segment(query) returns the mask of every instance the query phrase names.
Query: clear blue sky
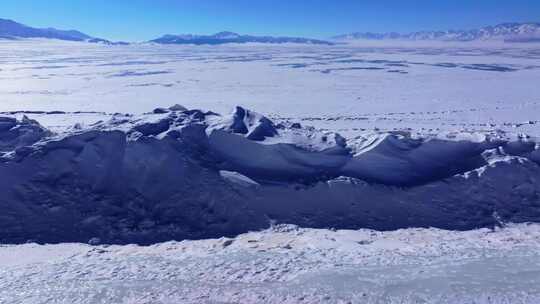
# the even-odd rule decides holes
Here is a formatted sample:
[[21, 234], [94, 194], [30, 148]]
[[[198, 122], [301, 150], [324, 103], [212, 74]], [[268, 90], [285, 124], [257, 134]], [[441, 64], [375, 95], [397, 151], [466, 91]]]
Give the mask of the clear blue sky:
[[62, 29], [77, 29], [93, 36], [116, 40], [137, 41], [152, 39], [167, 33], [174, 34], [185, 33], [208, 34], [226, 30], [249, 34], [287, 35], [320, 38], [357, 31], [371, 31], [375, 32], [392, 31], [404, 32], [422, 30], [466, 29], [506, 22], [522, 22], [529, 21], [540, 22], [540, 0], [342, 0], [2, 0], [0, 18], [7, 18], [35, 27], [54, 27]]

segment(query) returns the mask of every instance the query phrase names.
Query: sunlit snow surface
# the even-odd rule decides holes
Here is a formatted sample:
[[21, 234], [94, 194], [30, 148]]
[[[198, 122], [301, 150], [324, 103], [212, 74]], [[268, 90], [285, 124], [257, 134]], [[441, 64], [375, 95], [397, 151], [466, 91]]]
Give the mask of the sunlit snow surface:
[[288, 118], [346, 134], [362, 128], [386, 130], [410, 128], [427, 132], [462, 129], [487, 130], [499, 129], [538, 134], [538, 114], [540, 110], [540, 92], [537, 83], [540, 78], [540, 48], [536, 45], [517, 44], [487, 45], [455, 44], [397, 45], [340, 45], [334, 46], [286, 45], [170, 46], [146, 45], [114, 46], [32, 40], [28, 41], [0, 41], [0, 111], [27, 110], [98, 111], [133, 113], [145, 112], [157, 107], [179, 103], [191, 109], [200, 108], [225, 113], [237, 104], [275, 118]]
[[[200, 108], [226, 113], [237, 104], [268, 115], [277, 122], [290, 121], [338, 132], [349, 140], [366, 131], [406, 130], [424, 134], [470, 131], [480, 134], [500, 131], [536, 137], [540, 136], [540, 48], [533, 46], [426, 45], [422, 46], [325, 46], [263, 45], [206, 47], [141, 45], [111, 46], [33, 40], [35, 41], [0, 41], [0, 111], [93, 111], [110, 113], [74, 113], [63, 115], [28, 114], [52, 131], [60, 132], [78, 123], [88, 124], [109, 118], [111, 113], [141, 113], [178, 103], [191, 109]], [[391, 232], [298, 229], [291, 226], [280, 226], [270, 230], [240, 235], [236, 238], [162, 243], [150, 246], [93, 246], [78, 244], [0, 246], [0, 303], [334, 303], [540, 303], [540, 226], [521, 224], [494, 231], [487, 229], [459, 232], [430, 229], [408, 229]]]
[[232, 239], [218, 239], [162, 243], [146, 247], [133, 245], [121, 246], [93, 246], [78, 244], [0, 246], [0, 298], [2, 303], [288, 303], [540, 303], [540, 226], [521, 224], [494, 231], [487, 229], [464, 232], [456, 232], [432, 229], [410, 229], [391, 232], [299, 229], [293, 226], [280, 226], [266, 231], [244, 234]]

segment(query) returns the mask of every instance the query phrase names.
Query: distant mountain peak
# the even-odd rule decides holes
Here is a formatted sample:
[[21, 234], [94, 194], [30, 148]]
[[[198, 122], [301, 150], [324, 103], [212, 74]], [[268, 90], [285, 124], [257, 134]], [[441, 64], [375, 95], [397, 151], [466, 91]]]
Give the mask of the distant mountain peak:
[[409, 33], [382, 33], [358, 32], [332, 37], [335, 40], [347, 41], [354, 40], [409, 40], [416, 41], [420, 40], [425, 41], [492, 41], [519, 42], [527, 42], [540, 41], [540, 23], [531, 22], [525, 23], [520, 23], [512, 22], [510, 23], [503, 23], [492, 26], [488, 26], [477, 29], [469, 30], [424, 31], [413, 32]]
[[0, 38], [14, 39], [27, 38], [39, 38], [54, 39], [70, 41], [82, 41], [106, 44], [118, 44], [120, 43], [111, 42], [107, 40], [93, 37], [76, 30], [60, 30], [52, 27], [44, 28], [35, 28], [14, 21], [9, 19], [0, 19]]
[[234, 39], [239, 37], [241, 36], [237, 33], [229, 31], [221, 31], [223, 32], [219, 32], [213, 35], [214, 37], [224, 39]]
[[230, 43], [292, 43], [315, 44], [331, 45], [333, 43], [315, 39], [296, 37], [284, 37], [262, 36], [243, 35], [229, 31], [223, 31], [210, 35], [198, 35], [188, 34], [176, 35], [166, 34], [159, 38], [148, 41], [151, 42], [161, 44], [184, 44], [207, 45], [216, 45]]
[[51, 27], [47, 28], [35, 28], [31, 27], [21, 24], [9, 19], [0, 19], [0, 36], [4, 37], [15, 38], [45, 38], [65, 40], [76, 41], [82, 41], [91, 38], [90, 36], [75, 30], [59, 30]]

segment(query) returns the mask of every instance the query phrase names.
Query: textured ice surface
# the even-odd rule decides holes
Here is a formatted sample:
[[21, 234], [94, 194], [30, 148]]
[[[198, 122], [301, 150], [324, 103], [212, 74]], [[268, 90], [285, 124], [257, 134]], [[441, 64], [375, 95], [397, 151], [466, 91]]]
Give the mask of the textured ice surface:
[[536, 80], [540, 78], [538, 45], [489, 45], [459, 44], [326, 46], [249, 45], [239, 46], [167, 46], [145, 45], [115, 46], [39, 41], [3, 41], [0, 45], [0, 111], [23, 110], [104, 111], [108, 112], [139, 113], [158, 107], [165, 107], [178, 103], [190, 108], [200, 108], [225, 113], [235, 106], [240, 105], [273, 118], [289, 118], [293, 121], [346, 133], [353, 133], [359, 129], [401, 130], [411, 128], [413, 132], [419, 131], [436, 133], [459, 130], [503, 130], [538, 135], [538, 118], [540, 96]]
[[488, 229], [459, 232], [430, 229], [409, 229], [390, 232], [380, 232], [368, 230], [324, 230], [300, 229], [293, 226], [278, 226], [266, 231], [243, 234], [231, 239], [227, 238], [163, 243], [142, 247], [134, 245], [118, 246], [92, 246], [81, 244], [40, 245], [34, 244], [0, 246], [0, 302], [28, 304], [55, 303], [132, 303], [357, 303], [538, 303], [540, 299], [540, 227], [536, 224], [520, 224], [493, 231]]

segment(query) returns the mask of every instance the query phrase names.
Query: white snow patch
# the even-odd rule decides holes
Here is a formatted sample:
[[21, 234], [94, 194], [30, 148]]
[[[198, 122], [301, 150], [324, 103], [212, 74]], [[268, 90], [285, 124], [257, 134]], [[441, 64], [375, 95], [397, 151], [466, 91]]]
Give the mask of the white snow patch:
[[440, 303], [496, 303], [537, 303], [540, 299], [540, 224], [521, 224], [495, 230], [484, 229], [461, 232], [432, 229], [406, 229], [390, 232], [381, 232], [369, 230], [330, 230], [304, 229], [292, 226], [280, 226], [265, 231], [242, 234], [235, 238], [160, 243], [150, 246], [93, 246], [78, 244], [0, 246], [0, 301], [7, 303], [36, 304], [53, 302], [66, 303], [277, 303]]

